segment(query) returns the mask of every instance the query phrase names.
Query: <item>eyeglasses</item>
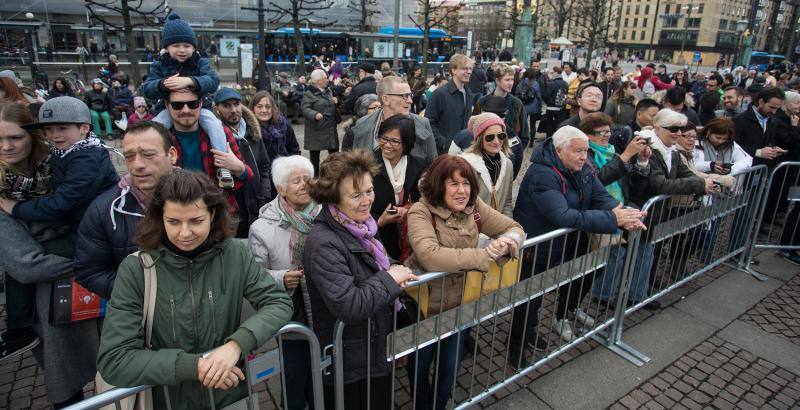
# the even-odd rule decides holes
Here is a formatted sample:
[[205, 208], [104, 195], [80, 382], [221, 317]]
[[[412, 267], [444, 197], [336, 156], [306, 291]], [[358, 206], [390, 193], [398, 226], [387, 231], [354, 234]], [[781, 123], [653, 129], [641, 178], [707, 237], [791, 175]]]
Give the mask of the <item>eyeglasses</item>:
[[610, 130], [596, 130], [592, 132], [593, 135], [600, 136], [608, 136], [612, 135], [612, 131]]
[[484, 135], [484, 139], [486, 142], [490, 142], [494, 141], [495, 138], [497, 138], [501, 141], [505, 140], [507, 138], [507, 134], [503, 132], [496, 134], [486, 134]]
[[384, 95], [398, 96], [405, 100], [406, 99], [412, 99], [413, 96], [412, 93], [388, 93]]
[[190, 101], [174, 101], [169, 103], [171, 108], [176, 111], [181, 110], [186, 106], [193, 110], [198, 108], [200, 105], [200, 100], [192, 100]]
[[383, 144], [389, 144], [395, 146], [400, 146], [402, 143], [402, 141], [397, 139], [391, 139], [387, 137], [383, 136], [382, 136], [380, 137], [379, 138], [379, 142]]

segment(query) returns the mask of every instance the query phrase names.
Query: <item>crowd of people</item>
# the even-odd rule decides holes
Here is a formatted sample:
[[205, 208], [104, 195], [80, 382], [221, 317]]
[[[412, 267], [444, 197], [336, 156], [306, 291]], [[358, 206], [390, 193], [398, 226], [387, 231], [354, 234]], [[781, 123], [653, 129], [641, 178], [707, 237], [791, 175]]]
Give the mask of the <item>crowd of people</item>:
[[[83, 400], [83, 386], [97, 376], [114, 386], [157, 385], [169, 388], [153, 390], [154, 407], [197, 408], [210, 406], [204, 387], [223, 390], [212, 399], [220, 409], [246, 396], [241, 360], [273, 337], [290, 320], [308, 324], [323, 346], [332, 342], [335, 322], [343, 321], [345, 408], [390, 407], [392, 367], [386, 359], [386, 335], [392, 331], [404, 288], [422, 272], [449, 272], [441, 281], [431, 282], [426, 318], [461, 305], [465, 270], [485, 271], [521, 256], [523, 280], [590, 251], [591, 238], [604, 236], [612, 248], [606, 267], [559, 288], [553, 330], [567, 343], [577, 337], [576, 321], [591, 328], [596, 320], [579, 306], [587, 294], [605, 303], [614, 303], [627, 247], [620, 237], [662, 221], [639, 209], [656, 194], [674, 195], [683, 210], [702, 207], [702, 197], [736, 185], [733, 175], [761, 163], [771, 168], [800, 154], [800, 77], [790, 73], [719, 72], [690, 80], [688, 71], [667, 74], [664, 67], [640, 67], [625, 76], [618, 65], [596, 72], [566, 64], [542, 71], [538, 60], [527, 66], [494, 63], [487, 72], [462, 53], [450, 57], [449, 73], [429, 82], [414, 68], [407, 79], [387, 68], [361, 63], [354, 85], [339, 71], [316, 68], [293, 86], [283, 74], [273, 92], [259, 91], [249, 101], [233, 88], [222, 87], [208, 59], [200, 56], [192, 28], [173, 13], [165, 24], [160, 56], [135, 97], [123, 73], [115, 73], [109, 88], [99, 79], [80, 101], [63, 78], [55, 80], [49, 100], [30, 102], [11, 79], [0, 74], [0, 226], [9, 239], [0, 248], [6, 295], [7, 330], [0, 338], [0, 362], [32, 350], [44, 371], [47, 398], [56, 409]], [[466, 328], [412, 354], [406, 365], [420, 408], [446, 408], [471, 332]], [[53, 283], [66, 277], [108, 302], [104, 317], [55, 325], [49, 316]], [[304, 408], [312, 400], [309, 347], [305, 341], [287, 337], [282, 341], [287, 407]], [[537, 333], [541, 297], [516, 307], [510, 332], [509, 365], [518, 369], [527, 366], [533, 350], [548, 346]], [[642, 244], [631, 287], [631, 302], [645, 300], [659, 250]], [[562, 228], [576, 228], [576, 232], [552, 242], [546, 251], [520, 253], [524, 239]], [[121, 134], [121, 151], [128, 172], [119, 177], [102, 140]], [[767, 210], [788, 212], [787, 202], [771, 191]], [[325, 408], [334, 406], [333, 381], [325, 376]], [[303, 155], [292, 124], [304, 120]], [[798, 252], [782, 251], [787, 260], [800, 265]], [[797, 224], [798, 208], [793, 207], [786, 223]], [[243, 318], [245, 298], [254, 310]]]

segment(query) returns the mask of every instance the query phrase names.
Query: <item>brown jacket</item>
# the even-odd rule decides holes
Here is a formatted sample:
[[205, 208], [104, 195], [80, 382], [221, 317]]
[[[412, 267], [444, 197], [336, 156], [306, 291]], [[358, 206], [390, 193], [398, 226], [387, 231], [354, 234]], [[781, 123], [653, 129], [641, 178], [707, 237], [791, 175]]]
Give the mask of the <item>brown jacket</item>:
[[[428, 313], [433, 314], [456, 307], [461, 304], [464, 276], [463, 272], [471, 270], [488, 271], [492, 260], [487, 251], [478, 247], [480, 232], [492, 238], [504, 235], [514, 238], [521, 246], [525, 236], [523, 229], [517, 222], [495, 210], [478, 198], [475, 205], [466, 208], [463, 212], [455, 213], [445, 208], [431, 206], [424, 197], [411, 207], [408, 213], [408, 238], [414, 252], [405, 262], [406, 266], [426, 272], [453, 272], [441, 280], [435, 280], [428, 283], [430, 295]], [[476, 210], [480, 214], [481, 228], [479, 233], [473, 214]], [[439, 299], [444, 281], [444, 303]], [[436, 224], [435, 229], [432, 222], [435, 218]]]

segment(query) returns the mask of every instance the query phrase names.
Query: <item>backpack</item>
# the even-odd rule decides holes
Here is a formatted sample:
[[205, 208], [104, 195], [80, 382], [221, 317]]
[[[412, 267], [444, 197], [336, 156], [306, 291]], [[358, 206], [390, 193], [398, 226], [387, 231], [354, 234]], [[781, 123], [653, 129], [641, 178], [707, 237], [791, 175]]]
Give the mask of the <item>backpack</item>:
[[554, 107], [562, 107], [565, 105], [566, 95], [566, 91], [562, 88], [559, 87], [556, 92], [555, 94], [554, 101]]
[[520, 100], [526, 105], [534, 101], [533, 89], [533, 85], [529, 82], [527, 78], [523, 81], [523, 85], [521, 88], [521, 92], [519, 96]]
[[650, 97], [656, 92], [655, 87], [649, 79], [644, 81], [645, 82], [642, 87], [642, 92], [645, 97], [648, 98]]

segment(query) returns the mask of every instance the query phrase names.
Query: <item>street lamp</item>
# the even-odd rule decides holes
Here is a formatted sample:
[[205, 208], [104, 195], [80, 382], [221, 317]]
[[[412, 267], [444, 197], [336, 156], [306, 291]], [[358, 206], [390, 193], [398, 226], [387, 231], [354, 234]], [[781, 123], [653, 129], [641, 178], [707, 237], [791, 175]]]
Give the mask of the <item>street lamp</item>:
[[684, 65], [685, 65], [684, 51], [685, 47], [686, 38], [688, 34], [688, 24], [691, 17], [692, 12], [694, 8], [693, 2], [691, 2], [687, 5], [683, 7], [687, 9], [687, 14], [685, 19], [684, 30], [682, 34], [680, 57], [679, 62]]
[[743, 35], [746, 30], [747, 30], [747, 26], [749, 22], [746, 20], [738, 20], [736, 23], [736, 32], [738, 33], [737, 44], [736, 48], [732, 62], [732, 67], [735, 67], [737, 64], [737, 59], [741, 57], [741, 50]]
[[[31, 80], [32, 86], [35, 90], [35, 88], [37, 77], [37, 69], [36, 64], [38, 57], [35, 48], [34, 32], [35, 33], [31, 25], [26, 31], [27, 36], [28, 40], [28, 46], [29, 62], [31, 73]], [[26, 12], [25, 16], [29, 23], [32, 23], [34, 18], [34, 14], [30, 12]]]

